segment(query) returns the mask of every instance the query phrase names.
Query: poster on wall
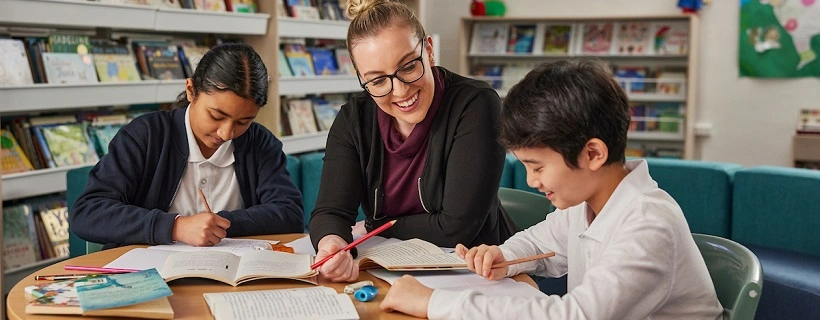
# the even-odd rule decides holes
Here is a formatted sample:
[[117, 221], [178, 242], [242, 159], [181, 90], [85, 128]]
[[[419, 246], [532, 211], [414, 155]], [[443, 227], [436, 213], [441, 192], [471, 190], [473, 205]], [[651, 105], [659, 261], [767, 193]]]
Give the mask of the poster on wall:
[[740, 76], [766, 78], [820, 77], [820, 21], [820, 0], [740, 0], [739, 69]]

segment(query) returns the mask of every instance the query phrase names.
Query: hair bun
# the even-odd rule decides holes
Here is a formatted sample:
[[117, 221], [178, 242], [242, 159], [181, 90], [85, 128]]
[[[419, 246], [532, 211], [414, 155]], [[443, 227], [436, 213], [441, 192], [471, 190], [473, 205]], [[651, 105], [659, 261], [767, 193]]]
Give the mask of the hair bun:
[[347, 8], [345, 12], [347, 17], [352, 20], [359, 16], [364, 12], [380, 4], [386, 3], [390, 0], [348, 0], [347, 4]]

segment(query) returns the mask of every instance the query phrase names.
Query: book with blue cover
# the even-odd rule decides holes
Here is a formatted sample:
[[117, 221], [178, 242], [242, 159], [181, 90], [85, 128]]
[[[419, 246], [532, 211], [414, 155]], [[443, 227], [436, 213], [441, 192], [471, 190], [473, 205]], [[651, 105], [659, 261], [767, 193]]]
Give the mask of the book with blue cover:
[[328, 49], [324, 48], [308, 48], [313, 61], [314, 70], [316, 75], [333, 75], [338, 74], [339, 71], [332, 51]]

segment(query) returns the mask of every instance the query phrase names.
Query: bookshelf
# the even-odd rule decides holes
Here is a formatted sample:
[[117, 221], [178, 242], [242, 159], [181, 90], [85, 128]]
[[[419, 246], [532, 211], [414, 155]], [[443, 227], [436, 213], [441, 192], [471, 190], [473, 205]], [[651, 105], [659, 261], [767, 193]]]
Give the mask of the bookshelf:
[[[673, 116], [658, 113], [633, 116], [633, 123], [646, 123], [646, 131], [637, 129], [628, 133], [629, 144], [653, 148], [664, 148], [677, 150], [683, 159], [695, 159], [695, 124], [697, 108], [697, 93], [698, 65], [697, 61], [699, 25], [697, 16], [687, 15], [670, 15], [666, 16], [553, 17], [470, 17], [462, 18], [459, 30], [459, 70], [461, 74], [469, 75], [495, 84], [502, 98], [506, 95], [510, 84], [518, 82], [532, 66], [542, 63], [578, 57], [596, 58], [619, 68], [645, 68], [642, 70], [664, 70], [669, 77], [662, 76], [663, 72], [656, 72], [659, 77], [623, 77], [616, 73], [616, 79], [624, 88], [633, 105], [647, 105], [646, 109], [677, 106]], [[683, 38], [687, 48], [684, 52], [656, 53], [654, 49], [644, 53], [621, 54], [614, 48], [599, 53], [589, 53], [585, 47], [585, 29], [587, 25], [608, 23], [614, 26], [609, 40], [611, 46], [615, 47], [618, 35], [618, 27], [632, 23], [647, 25], [652, 39], [645, 44], [654, 45], [654, 28], [664, 23], [680, 26], [686, 33]], [[513, 34], [521, 38], [521, 32], [510, 32], [501, 40], [491, 39], [488, 25], [502, 26], [497, 30], [510, 30], [509, 26], [532, 26], [531, 50], [518, 51], [519, 44]], [[545, 50], [547, 38], [545, 34], [552, 26], [572, 26], [567, 32], [569, 41], [564, 52], [549, 52]], [[482, 70], [486, 66], [502, 66], [502, 71], [494, 72]], [[659, 90], [662, 85], [678, 88], [671, 92]], [[485, 26], [478, 37], [472, 33], [481, 26]], [[671, 78], [673, 73], [667, 70], [680, 71], [679, 77]], [[496, 50], [488, 49], [494, 42], [498, 43]], [[473, 45], [474, 38], [482, 43]], [[643, 88], [658, 88], [654, 92]], [[507, 68], [520, 70], [507, 72]], [[650, 123], [655, 131], [648, 130]]]

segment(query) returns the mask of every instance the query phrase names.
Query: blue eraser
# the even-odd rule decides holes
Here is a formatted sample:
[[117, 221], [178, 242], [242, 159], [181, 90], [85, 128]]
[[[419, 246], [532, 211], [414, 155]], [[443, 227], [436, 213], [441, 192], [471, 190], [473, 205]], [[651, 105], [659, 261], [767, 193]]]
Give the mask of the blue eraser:
[[377, 288], [374, 286], [369, 285], [363, 287], [359, 289], [354, 292], [354, 296], [358, 301], [365, 302], [370, 301], [374, 299], [378, 292]]

